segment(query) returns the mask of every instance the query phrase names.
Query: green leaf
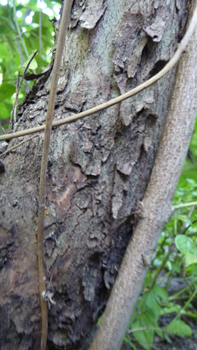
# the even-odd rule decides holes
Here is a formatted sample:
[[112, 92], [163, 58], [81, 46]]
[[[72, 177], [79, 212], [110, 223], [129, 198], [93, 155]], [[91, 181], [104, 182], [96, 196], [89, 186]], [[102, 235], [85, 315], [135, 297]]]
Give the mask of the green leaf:
[[134, 345], [130, 339], [129, 335], [127, 335], [124, 337], [124, 341], [127, 343], [129, 343], [129, 345], [133, 348], [131, 349], [137, 350], [136, 346]]
[[164, 307], [161, 311], [161, 315], [172, 313], [178, 313], [181, 307], [180, 305], [172, 304], [171, 302], [170, 306], [166, 307]]
[[164, 333], [164, 339], [170, 344], [172, 344], [172, 341], [167, 333]]
[[98, 327], [101, 323], [102, 317], [103, 316], [100, 316], [97, 322]]
[[[133, 334], [135, 338], [143, 348], [147, 350], [151, 349], [151, 344], [153, 344], [154, 336], [154, 331], [152, 330], [147, 330], [149, 329], [145, 330], [137, 331], [133, 332]], [[133, 329], [138, 328], [137, 323], [133, 325]]]
[[186, 273], [189, 275], [193, 276], [197, 276], [197, 264], [195, 263], [194, 263], [190, 265], [186, 268]]
[[144, 284], [144, 288], [145, 290], [148, 286], [148, 289], [150, 285], [152, 280], [152, 275], [153, 274], [149, 275], [149, 270], [148, 272], [145, 279]]
[[[133, 334], [135, 338], [141, 345], [143, 347], [147, 350], [151, 349], [151, 344], [153, 344], [155, 331], [150, 328], [159, 328], [157, 322], [157, 318], [155, 317], [155, 313], [152, 309], [142, 308], [141, 307], [140, 314], [136, 313], [136, 317], [135, 321], [129, 326], [133, 329], [132, 335]], [[140, 328], [145, 328], [145, 330], [134, 331], [134, 330]]]
[[29, 68], [30, 69], [34, 70], [38, 68], [36, 67], [38, 67], [37, 62], [35, 58], [31, 61]]
[[10, 84], [4, 83], [3, 82], [0, 86], [0, 101], [2, 101], [8, 98], [12, 98], [11, 97], [15, 92], [15, 86]]
[[188, 311], [185, 313], [191, 318], [195, 320], [197, 320], [197, 311], [192, 312]]
[[181, 336], [190, 337], [192, 334], [193, 333], [191, 327], [187, 325], [184, 321], [180, 320], [173, 320], [166, 328], [167, 331], [173, 333], [174, 335]]
[[175, 273], [180, 274], [180, 265], [177, 263], [171, 262], [171, 264], [172, 268]]
[[8, 31], [8, 26], [4, 24], [1, 24], [0, 27], [0, 34], [3, 35], [1, 34], [6, 34], [7, 29]]
[[153, 290], [151, 290], [148, 294], [146, 300], [146, 305], [151, 309], [155, 316], [155, 320], [156, 319], [159, 317], [161, 309], [161, 307], [158, 302], [155, 295]]
[[156, 284], [153, 288], [154, 293], [159, 296], [162, 301], [166, 303], [168, 302], [168, 294], [165, 289], [157, 285]]
[[0, 119], [8, 119], [10, 116], [11, 111], [13, 107], [11, 104], [5, 103], [0, 103]]
[[[35, 57], [31, 62], [28, 69], [32, 69], [32, 70], [37, 68], [37, 63]], [[26, 68], [30, 60], [30, 59], [34, 53], [34, 51], [23, 64], [18, 67], [19, 71], [22, 67]]]
[[190, 218], [186, 215], [177, 215], [173, 216], [171, 220], [179, 220], [184, 222], [188, 224], [189, 225], [192, 223]]
[[179, 249], [185, 256], [186, 265], [189, 265], [193, 263], [197, 263], [197, 248], [195, 244], [191, 238], [184, 235], [179, 235], [175, 238], [175, 242], [177, 249]]
[[[46, 27], [46, 28], [50, 27], [50, 23], [49, 18], [46, 14], [42, 13], [42, 27]], [[36, 11], [34, 14], [33, 18], [33, 22], [39, 24], [39, 11]]]
[[35, 0], [30, 0], [27, 4], [29, 8], [30, 8], [34, 11], [38, 10], [37, 3]]
[[11, 27], [12, 25], [10, 20], [8, 20], [10, 19], [2, 15], [0, 15], [1, 24], [2, 23], [4, 22], [8, 24], [7, 25]]

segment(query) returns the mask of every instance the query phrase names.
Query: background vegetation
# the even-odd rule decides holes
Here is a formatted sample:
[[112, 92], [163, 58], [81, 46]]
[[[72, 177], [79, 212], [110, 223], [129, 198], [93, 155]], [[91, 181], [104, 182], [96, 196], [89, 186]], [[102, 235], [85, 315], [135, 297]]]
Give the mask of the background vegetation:
[[[177, 207], [170, 222], [166, 226], [160, 237], [156, 256], [144, 282], [144, 287], [131, 320], [128, 332], [125, 338], [125, 342], [129, 343], [133, 349], [139, 349], [140, 346], [147, 350], [151, 348], [156, 335], [172, 343], [172, 335], [190, 337], [193, 332], [193, 322], [197, 321], [197, 220], [197, 214], [195, 204], [197, 200], [197, 122], [191, 144], [174, 198], [173, 205]], [[55, 20], [59, 12], [61, 0], [51, 1], [22, 0], [14, 1], [1, 0], [0, 5], [0, 127], [0, 135], [9, 127], [9, 120], [15, 99], [15, 93], [24, 68], [35, 50], [39, 50], [33, 68], [34, 72], [39, 73], [49, 64], [51, 58], [49, 53], [54, 45], [54, 33], [53, 26], [49, 21]], [[33, 81], [28, 82], [24, 81], [19, 93], [18, 104], [33, 85]], [[189, 206], [185, 205], [190, 202]]]
[[[0, 118], [1, 124], [6, 130], [8, 127], [9, 119], [15, 99], [15, 94], [18, 84], [19, 74], [22, 76], [23, 66], [25, 66], [35, 50], [39, 52], [36, 57], [37, 67], [36, 69], [34, 61], [34, 72], [39, 73], [49, 64], [51, 57], [49, 53], [54, 45], [54, 32], [52, 23], [48, 22], [59, 16], [59, 11], [61, 3], [61, 0], [52, 1], [48, 0], [44, 1], [28, 0], [9, 1], [5, 0], [1, 0], [0, 7]], [[33, 84], [33, 82], [23, 82], [20, 92], [18, 102], [22, 100]]]

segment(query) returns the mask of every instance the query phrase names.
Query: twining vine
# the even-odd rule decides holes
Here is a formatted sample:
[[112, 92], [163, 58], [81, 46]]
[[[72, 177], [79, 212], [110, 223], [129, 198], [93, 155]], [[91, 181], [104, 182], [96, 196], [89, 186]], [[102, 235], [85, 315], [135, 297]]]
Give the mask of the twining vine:
[[43, 146], [41, 165], [40, 175], [39, 196], [38, 220], [37, 237], [37, 245], [38, 265], [39, 287], [40, 298], [41, 308], [42, 326], [41, 341], [41, 350], [45, 350], [47, 343], [48, 321], [47, 298], [46, 281], [44, 261], [44, 215], [46, 188], [46, 178], [48, 159], [49, 148], [51, 131], [52, 127], [52, 121], [54, 112], [56, 95], [60, 66], [65, 43], [66, 31], [68, 27], [69, 23], [71, 9], [73, 0], [65, 0], [60, 27], [54, 64], [48, 106], [46, 118], [46, 122]]

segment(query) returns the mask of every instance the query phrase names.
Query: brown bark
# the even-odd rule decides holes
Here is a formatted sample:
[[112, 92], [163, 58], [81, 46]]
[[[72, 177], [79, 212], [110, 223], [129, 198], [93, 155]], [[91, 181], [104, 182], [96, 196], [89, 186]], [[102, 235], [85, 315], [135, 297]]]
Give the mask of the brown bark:
[[[95, 115], [65, 126], [60, 127], [52, 132], [48, 164], [45, 233], [45, 257], [48, 279], [47, 283], [56, 304], [51, 304], [49, 312], [49, 328], [48, 345], [49, 349], [69, 348], [82, 349], [92, 330], [106, 303], [128, 242], [132, 234], [138, 202], [142, 199], [147, 185], [165, 118], [175, 74], [175, 69], [159, 82], [134, 97]], [[54, 118], [58, 119], [85, 110], [131, 89], [149, 78], [160, 70], [174, 53], [178, 42], [183, 37], [187, 15], [187, 1], [165, 1], [161, 4], [157, 1], [146, 0], [140, 1], [89, 0], [85, 3], [81, 1], [75, 1], [72, 13], [72, 18], [60, 75]], [[38, 137], [12, 151], [4, 160], [6, 171], [0, 175], [1, 219], [0, 218], [1, 254], [0, 313], [1, 349], [39, 349], [40, 332], [41, 323], [39, 299], [35, 230], [37, 226], [38, 192], [39, 174], [43, 137], [41, 133]], [[20, 130], [44, 123], [51, 80], [51, 74], [45, 82], [42, 78], [27, 98], [15, 130]], [[13, 139], [11, 146], [19, 142]]]
[[173, 91], [171, 97], [167, 118], [159, 145], [150, 179], [142, 202], [142, 208], [136, 228], [128, 245], [117, 277], [111, 293], [99, 328], [89, 350], [119, 350], [120, 348], [132, 314], [135, 309], [136, 303], [141, 291], [146, 274], [155, 255], [159, 237], [165, 225], [169, 220], [172, 214], [172, 201], [181, 172], [188, 149], [195, 122], [197, 109], [197, 70], [196, 66], [197, 56], [196, 46], [197, 40], [197, 0], [192, 2], [196, 8], [194, 13], [190, 10], [190, 21], [192, 19], [190, 27], [186, 33], [192, 33], [192, 37], [185, 52], [182, 56], [178, 67]]

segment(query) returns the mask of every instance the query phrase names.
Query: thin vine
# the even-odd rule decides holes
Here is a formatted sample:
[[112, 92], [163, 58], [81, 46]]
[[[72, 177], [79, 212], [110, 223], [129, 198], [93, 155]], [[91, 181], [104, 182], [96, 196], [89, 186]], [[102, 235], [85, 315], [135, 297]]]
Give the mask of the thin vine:
[[66, 0], [64, 4], [59, 33], [56, 53], [54, 65], [53, 70], [51, 86], [50, 92], [47, 112], [46, 119], [46, 124], [43, 147], [42, 156], [40, 176], [39, 197], [38, 219], [37, 238], [38, 271], [39, 279], [39, 289], [41, 308], [42, 325], [41, 342], [41, 350], [45, 350], [47, 344], [48, 322], [47, 298], [45, 269], [44, 262], [44, 218], [45, 214], [44, 207], [45, 209], [46, 182], [46, 178], [48, 159], [49, 148], [51, 131], [52, 127], [52, 122], [54, 111], [59, 72], [61, 61], [65, 43], [66, 31], [68, 27], [71, 9], [73, 0]]

